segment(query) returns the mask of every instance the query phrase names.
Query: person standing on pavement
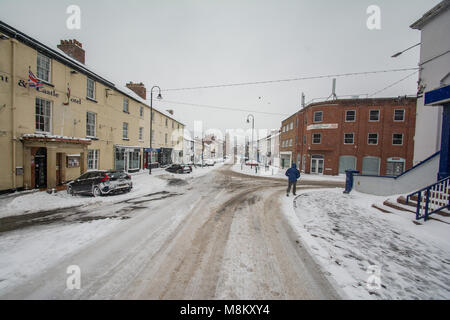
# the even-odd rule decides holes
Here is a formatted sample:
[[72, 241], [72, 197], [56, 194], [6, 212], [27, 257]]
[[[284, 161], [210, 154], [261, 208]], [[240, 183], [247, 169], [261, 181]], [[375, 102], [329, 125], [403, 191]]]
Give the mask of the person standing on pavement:
[[292, 163], [292, 167], [287, 170], [285, 174], [288, 178], [288, 184], [287, 195], [288, 197], [291, 189], [292, 186], [293, 188], [293, 194], [295, 197], [296, 193], [296, 187], [297, 181], [300, 177], [300, 173], [298, 169], [296, 168], [296, 164], [294, 163]]

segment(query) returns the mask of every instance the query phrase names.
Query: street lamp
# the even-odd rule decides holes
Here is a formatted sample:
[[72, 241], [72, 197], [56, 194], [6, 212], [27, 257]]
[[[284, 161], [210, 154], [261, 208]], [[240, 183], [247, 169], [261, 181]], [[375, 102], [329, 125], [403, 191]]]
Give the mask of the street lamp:
[[250, 118], [251, 116], [252, 120], [252, 145], [251, 149], [252, 147], [252, 153], [253, 151], [253, 140], [254, 136], [253, 138], [254, 130], [254, 116], [251, 114], [250, 113], [247, 117], [246, 121], [248, 122], [246, 123], [250, 123], [249, 117]]
[[158, 90], [158, 94], [157, 99], [162, 99], [161, 90], [159, 86], [153, 86], [151, 89], [150, 106], [151, 110], [150, 117], [150, 158], [151, 159], [147, 160], [149, 169], [149, 175], [151, 175], [152, 171], [152, 152], [153, 154], [152, 147], [152, 132], [153, 112], [152, 104], [153, 98], [153, 91], [156, 87]]
[[391, 56], [391, 58], [395, 58], [399, 56], [403, 53], [415, 47], [420, 45], [422, 43], [418, 43], [402, 51], [398, 52]]

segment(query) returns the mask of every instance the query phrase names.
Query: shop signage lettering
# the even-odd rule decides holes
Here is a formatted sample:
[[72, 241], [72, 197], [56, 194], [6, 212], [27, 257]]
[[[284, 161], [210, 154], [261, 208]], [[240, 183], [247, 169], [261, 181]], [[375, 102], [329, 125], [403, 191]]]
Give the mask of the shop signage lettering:
[[70, 98], [70, 101], [74, 103], [82, 105], [80, 104], [82, 103], [80, 98]]
[[2, 81], [8, 83], [9, 78], [6, 76], [0, 75], [0, 81]]
[[307, 128], [307, 130], [326, 129], [336, 129], [338, 128], [338, 124], [312, 124], [314, 125], [309, 125]]
[[[59, 97], [59, 95], [55, 90], [39, 89], [38, 91], [45, 94], [55, 97]], [[19, 80], [18, 82], [18, 86], [25, 88], [29, 87], [28, 86], [26, 81], [24, 80]]]

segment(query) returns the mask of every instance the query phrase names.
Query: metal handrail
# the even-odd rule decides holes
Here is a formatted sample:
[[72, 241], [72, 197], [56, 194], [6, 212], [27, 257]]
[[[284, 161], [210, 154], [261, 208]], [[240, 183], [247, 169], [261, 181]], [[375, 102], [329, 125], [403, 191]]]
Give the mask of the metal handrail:
[[417, 195], [416, 216], [416, 220], [424, 218], [424, 221], [426, 221], [430, 215], [437, 212], [441, 210], [450, 208], [450, 176], [428, 186], [423, 188], [412, 193], [408, 195], [406, 199], [406, 203], [408, 204], [412, 196]]

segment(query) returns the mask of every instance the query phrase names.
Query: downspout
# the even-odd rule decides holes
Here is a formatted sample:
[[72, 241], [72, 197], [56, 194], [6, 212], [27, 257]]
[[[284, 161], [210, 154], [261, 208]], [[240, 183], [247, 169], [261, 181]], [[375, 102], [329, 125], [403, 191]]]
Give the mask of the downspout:
[[16, 164], [16, 144], [17, 140], [16, 133], [16, 126], [15, 122], [16, 114], [15, 116], [16, 108], [16, 70], [15, 63], [17, 39], [11, 39], [12, 55], [11, 60], [12, 87], [11, 94], [12, 92], [11, 101], [11, 115], [12, 137], [12, 166], [11, 170], [12, 174], [12, 189], [16, 190], [16, 174], [15, 170]]

